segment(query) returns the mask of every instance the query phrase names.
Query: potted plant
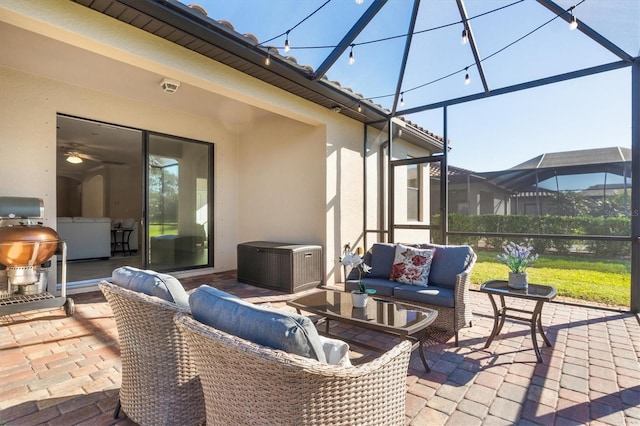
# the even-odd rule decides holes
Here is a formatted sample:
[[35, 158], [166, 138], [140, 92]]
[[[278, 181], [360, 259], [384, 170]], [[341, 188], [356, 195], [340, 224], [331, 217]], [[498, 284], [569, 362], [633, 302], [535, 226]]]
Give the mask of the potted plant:
[[371, 267], [365, 264], [361, 256], [352, 252], [348, 243], [344, 248], [343, 256], [340, 260], [342, 264], [346, 267], [356, 268], [358, 271], [358, 290], [353, 290], [351, 293], [353, 306], [361, 308], [365, 307], [367, 302], [367, 295], [376, 293], [374, 289], [367, 289], [366, 284], [362, 282], [362, 274], [363, 272], [367, 273], [371, 271]]
[[533, 254], [533, 249], [530, 247], [525, 247], [513, 242], [509, 242], [504, 248], [504, 253], [497, 256], [498, 261], [506, 265], [510, 270], [508, 283], [509, 287], [516, 289], [526, 289], [528, 286], [528, 276], [526, 269], [538, 258], [538, 254]]

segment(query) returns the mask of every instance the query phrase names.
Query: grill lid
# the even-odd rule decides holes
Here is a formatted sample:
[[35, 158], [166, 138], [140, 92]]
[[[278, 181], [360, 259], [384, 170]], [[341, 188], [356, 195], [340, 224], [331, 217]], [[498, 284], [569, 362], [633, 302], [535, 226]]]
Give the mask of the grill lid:
[[32, 266], [41, 264], [54, 255], [58, 247], [59, 237], [55, 230], [39, 225], [13, 225], [15, 226], [0, 227], [0, 264], [7, 266]]
[[23, 197], [3, 196], [0, 199], [0, 218], [41, 218], [44, 214], [44, 204], [42, 199], [38, 198]]

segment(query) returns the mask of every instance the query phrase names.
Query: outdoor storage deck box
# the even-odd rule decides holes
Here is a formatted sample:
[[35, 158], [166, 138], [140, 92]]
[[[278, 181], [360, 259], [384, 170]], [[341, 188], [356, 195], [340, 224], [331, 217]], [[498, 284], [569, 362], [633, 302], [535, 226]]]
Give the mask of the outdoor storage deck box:
[[237, 271], [238, 281], [289, 293], [294, 293], [315, 287], [322, 283], [323, 278], [322, 267], [322, 247], [317, 245], [306, 245], [261, 241], [255, 241], [238, 244], [237, 249], [238, 266]]

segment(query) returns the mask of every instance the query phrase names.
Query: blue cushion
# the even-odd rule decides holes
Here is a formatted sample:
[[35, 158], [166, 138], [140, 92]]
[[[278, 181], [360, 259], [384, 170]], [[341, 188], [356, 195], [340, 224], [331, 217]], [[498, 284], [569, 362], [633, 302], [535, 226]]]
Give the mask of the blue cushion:
[[[393, 291], [398, 285], [398, 283], [391, 281], [387, 278], [362, 278], [362, 282], [366, 285], [367, 289], [376, 289], [376, 295], [389, 296], [393, 296]], [[358, 290], [358, 279], [354, 280], [348, 280], [345, 284], [345, 290], [348, 291]]]
[[454, 307], [455, 302], [454, 297], [454, 291], [448, 288], [432, 286], [430, 283], [429, 287], [420, 287], [412, 285], [401, 285], [396, 287], [394, 291], [394, 297], [410, 302], [412, 301], [446, 307]]
[[149, 270], [143, 270], [129, 266], [123, 266], [112, 271], [112, 282], [122, 287], [151, 296], [155, 296], [184, 308], [189, 308], [188, 296], [180, 281], [168, 274], [164, 274]]
[[429, 275], [429, 284], [433, 285], [453, 289], [455, 288], [456, 278], [457, 274], [463, 272], [469, 265], [473, 256], [473, 251], [471, 247], [467, 245], [461, 245], [459, 246], [451, 245], [420, 244], [415, 246], [422, 248], [435, 248], [436, 250], [432, 262], [431, 269]]
[[197, 289], [190, 295], [189, 300], [192, 316], [198, 321], [217, 329], [258, 344], [324, 362], [326, 359], [318, 333], [312, 321], [306, 316], [253, 304], [215, 288], [203, 285]]
[[383, 278], [390, 279], [395, 255], [396, 248], [396, 244], [380, 243], [374, 243], [371, 249], [372, 254], [371, 257], [371, 266], [372, 268], [368, 276], [376, 278]]

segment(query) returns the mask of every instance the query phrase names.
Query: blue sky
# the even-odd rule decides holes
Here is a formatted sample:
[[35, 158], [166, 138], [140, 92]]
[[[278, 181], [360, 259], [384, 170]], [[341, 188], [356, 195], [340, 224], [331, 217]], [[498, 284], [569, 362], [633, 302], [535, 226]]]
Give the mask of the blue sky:
[[[602, 147], [631, 145], [631, 69], [624, 69], [507, 95], [498, 96], [448, 108], [448, 137], [451, 141], [450, 164], [476, 171], [489, 171], [509, 168], [543, 153]], [[465, 2], [490, 90], [619, 60], [619, 58], [577, 31], [570, 31], [566, 23], [533, 0], [469, 0]], [[366, 0], [360, 6], [352, 0], [333, 0], [301, 24], [303, 19], [324, 4], [326, 0], [293, 1], [289, 0], [199, 0], [212, 19], [230, 21], [239, 33], [253, 33], [261, 42], [278, 47], [283, 55], [284, 34], [288, 29], [292, 55], [302, 64], [317, 68], [372, 1]], [[483, 88], [470, 47], [460, 43], [463, 26], [454, 0], [422, 0], [415, 30], [422, 33], [414, 37], [402, 86], [406, 108], [481, 92]], [[376, 40], [405, 34], [413, 2], [406, 0], [390, 0], [354, 42], [355, 64], [348, 65], [348, 49], [328, 72], [328, 77], [388, 108], [392, 106], [393, 97], [382, 97], [394, 93], [404, 42], [403, 37], [371, 43]], [[637, 23], [640, 19], [640, 3], [636, 0], [556, 0], [565, 9], [576, 4], [575, 15], [635, 57], [639, 54], [640, 36]], [[442, 109], [415, 114], [406, 118], [437, 134], [443, 134]], [[465, 72], [470, 74], [471, 84], [463, 85]], [[519, 42], [501, 51], [505, 46], [530, 33]]]

